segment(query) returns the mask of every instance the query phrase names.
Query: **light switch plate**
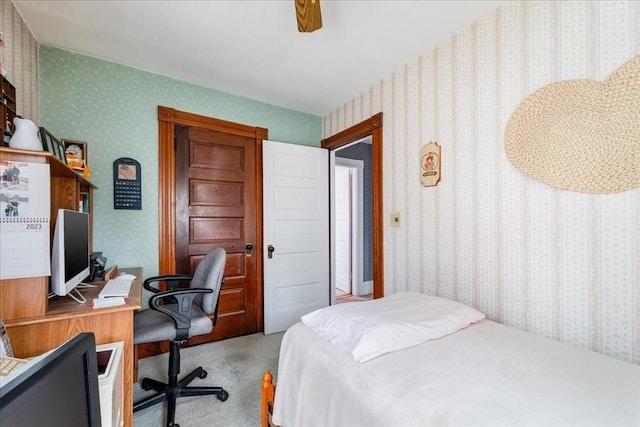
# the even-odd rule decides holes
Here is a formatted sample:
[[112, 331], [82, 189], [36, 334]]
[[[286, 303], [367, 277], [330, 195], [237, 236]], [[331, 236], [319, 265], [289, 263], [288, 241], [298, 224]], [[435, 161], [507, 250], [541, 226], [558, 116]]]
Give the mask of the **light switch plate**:
[[396, 212], [390, 214], [390, 225], [393, 227], [400, 227], [400, 214]]

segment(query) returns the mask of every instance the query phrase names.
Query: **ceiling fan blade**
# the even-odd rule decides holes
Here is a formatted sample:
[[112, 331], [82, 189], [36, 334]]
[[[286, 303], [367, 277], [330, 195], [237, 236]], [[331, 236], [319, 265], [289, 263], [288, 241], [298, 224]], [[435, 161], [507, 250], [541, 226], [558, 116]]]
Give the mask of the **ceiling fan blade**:
[[296, 12], [298, 29], [299, 32], [312, 32], [322, 27], [322, 21], [320, 5], [320, 0], [294, 0]]

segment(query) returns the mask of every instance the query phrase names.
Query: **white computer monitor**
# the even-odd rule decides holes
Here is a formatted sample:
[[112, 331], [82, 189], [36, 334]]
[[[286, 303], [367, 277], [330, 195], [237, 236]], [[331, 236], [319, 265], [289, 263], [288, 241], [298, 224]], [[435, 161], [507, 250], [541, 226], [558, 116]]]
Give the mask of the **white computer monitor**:
[[[90, 274], [90, 259], [89, 214], [60, 208], [58, 211], [54, 234], [52, 251], [51, 290], [54, 295], [64, 296], [68, 294], [78, 301], [70, 292]], [[78, 293], [80, 302], [84, 302], [82, 296]]]

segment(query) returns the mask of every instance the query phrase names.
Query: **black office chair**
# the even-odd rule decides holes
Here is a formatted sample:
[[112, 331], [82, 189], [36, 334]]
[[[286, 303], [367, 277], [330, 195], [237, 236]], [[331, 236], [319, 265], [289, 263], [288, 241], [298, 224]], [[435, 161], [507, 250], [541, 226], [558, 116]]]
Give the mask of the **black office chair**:
[[[167, 427], [180, 427], [175, 422], [175, 413], [176, 401], [178, 397], [214, 394], [221, 401], [227, 400], [228, 394], [222, 387], [187, 387], [197, 377], [204, 379], [208, 372], [199, 367], [178, 382], [178, 376], [180, 372], [180, 347], [189, 337], [211, 333], [217, 319], [217, 308], [226, 260], [226, 253], [224, 249], [219, 248], [210, 251], [198, 265], [193, 276], [187, 275], [168, 275], [152, 277], [145, 280], [143, 286], [154, 294], [149, 300], [149, 308], [142, 310], [135, 314], [134, 323], [134, 344], [148, 343], [169, 340], [170, 344], [168, 375], [168, 384], [149, 378], [144, 378], [140, 386], [145, 390], [154, 389], [157, 393], [134, 404], [134, 412], [165, 401], [168, 403], [167, 412]], [[167, 284], [167, 291], [162, 291], [150, 284], [163, 281]], [[179, 283], [186, 280], [191, 280], [190, 288], [178, 288]], [[208, 317], [213, 313], [213, 321]]]

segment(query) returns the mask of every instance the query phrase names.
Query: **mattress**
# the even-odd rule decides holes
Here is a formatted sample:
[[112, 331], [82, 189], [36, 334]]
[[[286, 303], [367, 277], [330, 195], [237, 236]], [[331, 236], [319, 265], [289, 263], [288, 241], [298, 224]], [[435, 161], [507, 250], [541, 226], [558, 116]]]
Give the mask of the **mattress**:
[[278, 370], [273, 422], [284, 427], [320, 426], [324, 427], [395, 426], [640, 426], [640, 366], [582, 349], [487, 320], [481, 321], [450, 335], [361, 363], [300, 323], [291, 327], [283, 336]]

